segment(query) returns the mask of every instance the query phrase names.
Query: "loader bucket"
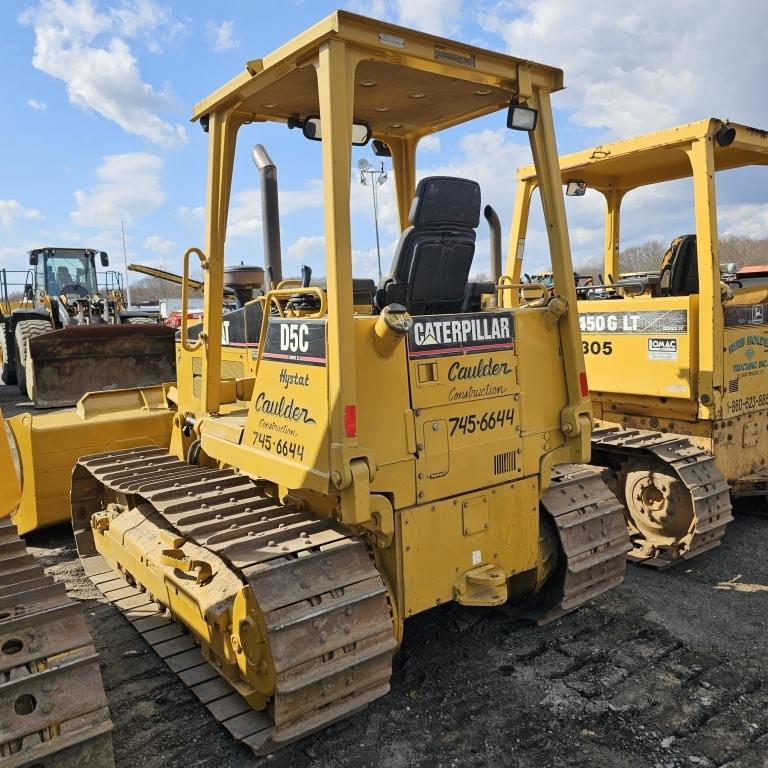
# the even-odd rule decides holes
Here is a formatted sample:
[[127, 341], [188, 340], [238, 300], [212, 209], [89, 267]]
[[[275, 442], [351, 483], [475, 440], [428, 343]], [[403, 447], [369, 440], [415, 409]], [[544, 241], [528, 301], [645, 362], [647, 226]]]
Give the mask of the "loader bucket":
[[174, 412], [168, 409], [161, 386], [142, 389], [124, 390], [86, 394], [79, 402], [76, 410], [34, 415], [27, 413], [16, 416], [8, 420], [17, 450], [22, 480], [20, 501], [17, 483], [15, 500], [8, 504], [5, 495], [7, 477], [9, 498], [13, 496], [13, 482], [17, 475], [8, 450], [8, 462], [0, 445], [0, 484], [4, 494], [0, 501], [0, 515], [8, 508], [20, 534], [71, 520], [70, 495], [73, 469], [82, 456], [113, 450], [120, 450], [145, 445], [153, 445], [165, 449], [169, 446]]
[[0, 518], [9, 516], [17, 508], [20, 498], [20, 489], [15, 465], [3, 416], [0, 409]]
[[29, 356], [27, 362], [27, 384], [29, 394], [36, 408], [60, 407], [74, 405], [87, 392], [152, 386], [175, 381], [175, 331], [167, 326], [157, 324], [95, 325], [73, 326], [29, 339]]

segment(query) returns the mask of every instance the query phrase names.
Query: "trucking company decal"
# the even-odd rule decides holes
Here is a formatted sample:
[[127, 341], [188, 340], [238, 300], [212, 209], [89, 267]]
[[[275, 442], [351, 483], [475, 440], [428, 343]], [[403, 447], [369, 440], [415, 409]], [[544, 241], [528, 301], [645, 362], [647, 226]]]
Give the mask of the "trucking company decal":
[[761, 303], [761, 304], [734, 306], [727, 306], [725, 310], [724, 323], [725, 327], [729, 328], [745, 326], [762, 326], [768, 324], [768, 303]]
[[687, 332], [687, 310], [667, 310], [661, 311], [621, 312], [609, 313], [580, 313], [579, 318], [581, 333], [622, 334], [683, 334]]
[[293, 320], [280, 320], [276, 319], [269, 322], [264, 348], [263, 359], [291, 363], [320, 366], [326, 366], [326, 325], [325, 321]]
[[449, 317], [443, 315], [415, 317], [408, 336], [409, 358], [433, 357], [510, 350], [514, 347], [514, 319], [511, 312], [485, 312]]

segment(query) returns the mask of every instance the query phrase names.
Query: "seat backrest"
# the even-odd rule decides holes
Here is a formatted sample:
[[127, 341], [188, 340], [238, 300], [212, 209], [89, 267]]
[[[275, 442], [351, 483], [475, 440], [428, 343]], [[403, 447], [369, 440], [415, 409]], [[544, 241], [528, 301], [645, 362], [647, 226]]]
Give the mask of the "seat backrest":
[[474, 255], [476, 232], [480, 215], [480, 187], [475, 181], [450, 177], [427, 177], [418, 184], [409, 216], [410, 225], [402, 234], [397, 247], [390, 272], [382, 281], [376, 296], [376, 304], [379, 309], [393, 303], [403, 304], [412, 315], [456, 313], [461, 311], [467, 287], [469, 273]]
[[699, 293], [699, 288], [696, 235], [688, 234], [674, 239], [662, 262], [661, 273], [662, 283], [669, 274], [669, 284], [668, 295], [673, 296], [681, 296]]

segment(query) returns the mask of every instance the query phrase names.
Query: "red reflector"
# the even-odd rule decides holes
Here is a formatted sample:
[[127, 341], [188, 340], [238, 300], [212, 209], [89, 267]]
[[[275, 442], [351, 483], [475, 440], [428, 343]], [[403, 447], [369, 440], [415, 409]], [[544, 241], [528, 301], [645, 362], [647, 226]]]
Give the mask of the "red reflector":
[[587, 397], [589, 393], [589, 390], [586, 372], [581, 371], [579, 375], [580, 388], [582, 397]]
[[346, 437], [354, 437], [357, 435], [356, 412], [356, 405], [346, 405], [344, 408], [344, 428]]

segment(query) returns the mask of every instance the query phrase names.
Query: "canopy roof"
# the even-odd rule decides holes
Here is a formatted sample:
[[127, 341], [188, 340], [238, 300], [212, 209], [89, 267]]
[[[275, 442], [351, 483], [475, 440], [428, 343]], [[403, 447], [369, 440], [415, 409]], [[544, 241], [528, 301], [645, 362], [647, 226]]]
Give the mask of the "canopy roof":
[[264, 58], [249, 61], [245, 71], [194, 106], [192, 121], [213, 112], [233, 108], [253, 121], [286, 121], [291, 117], [305, 118], [320, 113], [315, 66], [321, 47], [332, 38], [344, 41], [350, 54], [362, 58], [355, 71], [354, 102], [354, 119], [369, 124], [374, 136], [408, 138], [424, 135], [506, 107], [512, 96], [529, 97], [534, 87], [554, 91], [563, 88], [562, 70], [374, 20], [344, 11], [337, 11]]
[[[720, 119], [710, 118], [699, 121], [562, 156], [560, 161], [563, 183], [572, 180], [586, 181], [591, 188], [606, 190], [613, 188], [627, 190], [644, 185], [668, 181], [692, 176], [692, 166], [685, 152], [694, 141], [709, 137], [713, 144], [716, 171], [753, 165], [768, 164], [768, 132], [739, 124], [728, 123], [737, 132], [733, 143], [726, 147], [721, 147], [714, 138], [714, 133], [724, 124]], [[536, 179], [535, 168], [531, 165], [518, 170], [518, 180]]]

